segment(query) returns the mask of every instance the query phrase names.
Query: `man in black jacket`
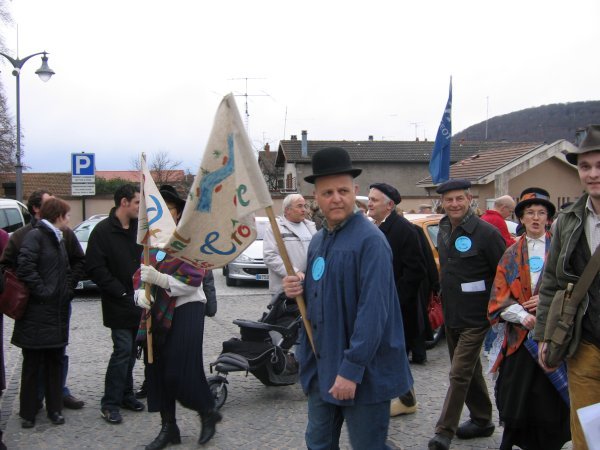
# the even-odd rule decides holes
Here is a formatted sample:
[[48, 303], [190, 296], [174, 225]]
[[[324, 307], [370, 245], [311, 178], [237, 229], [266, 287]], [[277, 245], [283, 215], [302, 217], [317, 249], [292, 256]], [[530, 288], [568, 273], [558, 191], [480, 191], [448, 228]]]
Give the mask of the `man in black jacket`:
[[133, 185], [127, 184], [117, 189], [114, 195], [115, 206], [110, 212], [109, 217], [98, 223], [91, 233], [87, 248], [86, 263], [87, 272], [101, 291], [103, 322], [106, 327], [110, 328], [113, 342], [113, 352], [109, 361], [105, 378], [105, 391], [101, 401], [101, 414], [106, 421], [117, 425], [123, 421], [120, 412], [121, 407], [134, 411], [143, 411], [144, 405], [135, 398], [133, 390], [133, 371], [136, 355], [136, 344], [135, 339], [141, 315], [141, 309], [135, 305], [133, 297], [134, 292], [132, 278], [139, 265], [142, 247], [136, 243], [137, 231], [137, 220], [140, 200], [139, 189]]
[[[421, 282], [426, 276], [425, 262], [416, 230], [412, 224], [396, 212], [396, 206], [401, 200], [400, 194], [396, 188], [385, 183], [375, 183], [370, 186], [368, 205], [368, 214], [386, 237], [391, 248], [393, 257], [393, 268], [396, 288], [400, 302], [404, 327], [404, 331], [407, 354], [412, 351], [412, 362], [424, 364], [426, 360], [425, 342], [423, 336], [424, 326], [422, 309], [419, 305], [418, 292]], [[391, 416], [414, 413], [418, 409], [413, 388], [399, 398], [391, 400], [390, 412]]]
[[[428, 442], [429, 450], [448, 450], [454, 435], [462, 439], [491, 436], [495, 428], [492, 421], [492, 407], [482, 369], [480, 354], [482, 345], [490, 326], [487, 316], [488, 303], [497, 265], [505, 249], [505, 243], [497, 228], [480, 219], [471, 208], [472, 196], [470, 190], [471, 183], [467, 180], [455, 179], [441, 184], [438, 188], [446, 215], [439, 221], [438, 246], [441, 271], [441, 289], [447, 345], [449, 349], [451, 364], [449, 379], [450, 383], [440, 417], [436, 425], [435, 436]], [[464, 404], [469, 408], [470, 419], [458, 426]]]
[[[12, 234], [0, 260], [0, 265], [2, 268], [9, 267], [16, 271], [17, 265], [17, 260], [24, 238], [33, 228], [33, 227], [40, 218], [39, 215], [42, 203], [48, 199], [54, 196], [46, 190], [43, 189], [32, 192], [29, 197], [27, 202], [27, 206], [32, 218], [31, 223], [17, 230]], [[73, 231], [69, 227], [63, 230], [63, 237], [71, 271], [70, 288], [74, 289], [79, 281], [84, 278], [84, 272], [85, 256], [78, 240]], [[69, 409], [80, 409], [84, 406], [84, 402], [72, 395], [66, 384], [68, 369], [68, 356], [65, 352], [63, 356], [63, 374], [62, 378], [63, 394], [63, 406]], [[39, 392], [43, 392], [44, 387], [42, 381]]]

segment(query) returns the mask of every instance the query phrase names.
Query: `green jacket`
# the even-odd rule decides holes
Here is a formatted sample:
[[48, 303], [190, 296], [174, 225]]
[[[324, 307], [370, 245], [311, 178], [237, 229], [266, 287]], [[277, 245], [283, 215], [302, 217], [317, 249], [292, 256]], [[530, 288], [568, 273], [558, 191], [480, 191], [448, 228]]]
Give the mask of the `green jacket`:
[[[539, 301], [536, 314], [536, 323], [534, 331], [534, 339], [539, 342], [544, 341], [544, 334], [546, 325], [547, 315], [555, 293], [559, 290], [564, 290], [569, 282], [575, 284], [579, 279], [581, 274], [574, 274], [570, 264], [572, 254], [584, 230], [585, 210], [588, 196], [586, 193], [577, 202], [565, 211], [560, 213], [557, 222], [555, 232], [552, 238], [550, 251], [546, 262], [539, 294]], [[575, 330], [569, 347], [568, 358], [574, 354], [580, 342], [582, 333], [582, 321], [590, 298], [586, 297], [579, 305], [575, 321]]]

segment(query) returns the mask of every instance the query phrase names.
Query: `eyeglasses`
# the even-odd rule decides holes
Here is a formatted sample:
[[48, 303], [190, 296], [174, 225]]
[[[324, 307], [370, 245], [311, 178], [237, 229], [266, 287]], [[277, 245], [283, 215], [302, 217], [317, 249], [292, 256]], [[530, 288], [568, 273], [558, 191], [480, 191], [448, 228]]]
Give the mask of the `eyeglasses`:
[[535, 217], [536, 216], [540, 218], [544, 218], [548, 216], [548, 213], [545, 211], [540, 211], [526, 210], [524, 213], [525, 216], [531, 218]]

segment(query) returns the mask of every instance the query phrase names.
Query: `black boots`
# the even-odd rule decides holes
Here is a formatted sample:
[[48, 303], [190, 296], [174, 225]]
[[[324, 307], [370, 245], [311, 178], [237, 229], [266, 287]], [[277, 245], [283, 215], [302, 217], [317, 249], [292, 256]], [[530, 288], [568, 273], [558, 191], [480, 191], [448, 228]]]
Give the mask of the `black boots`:
[[163, 423], [161, 430], [157, 437], [150, 444], [145, 447], [146, 450], [160, 450], [164, 448], [170, 444], [177, 444], [181, 443], [180, 431], [176, 423]]
[[201, 423], [202, 427], [199, 439], [198, 444], [202, 445], [208, 442], [214, 435], [216, 431], [216, 424], [222, 420], [222, 416], [217, 410], [213, 410], [205, 413], [200, 413]]

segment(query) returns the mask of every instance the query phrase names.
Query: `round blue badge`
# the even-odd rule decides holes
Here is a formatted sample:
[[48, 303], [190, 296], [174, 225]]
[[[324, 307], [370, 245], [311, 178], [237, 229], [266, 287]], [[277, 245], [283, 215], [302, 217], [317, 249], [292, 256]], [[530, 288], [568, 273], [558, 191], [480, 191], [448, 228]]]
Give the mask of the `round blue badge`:
[[464, 252], [468, 251], [471, 247], [472, 246], [472, 242], [470, 238], [466, 236], [462, 236], [458, 238], [457, 238], [455, 242], [455, 248], [460, 252]]
[[536, 273], [541, 271], [544, 263], [544, 261], [541, 257], [537, 256], [534, 256], [530, 258], [529, 259], [530, 272]]
[[321, 279], [325, 270], [325, 261], [323, 257], [319, 257], [313, 262], [312, 269], [312, 274], [313, 280], [317, 281]]
[[159, 262], [163, 261], [167, 253], [161, 250], [156, 253], [156, 258], [157, 262]]

